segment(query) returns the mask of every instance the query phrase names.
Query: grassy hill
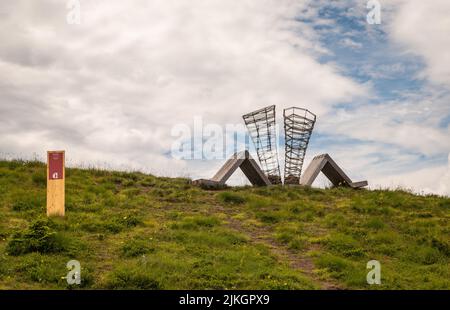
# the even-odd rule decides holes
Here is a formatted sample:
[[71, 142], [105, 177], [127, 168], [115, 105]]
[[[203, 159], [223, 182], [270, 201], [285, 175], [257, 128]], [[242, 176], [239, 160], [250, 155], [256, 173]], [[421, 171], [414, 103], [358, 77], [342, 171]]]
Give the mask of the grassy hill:
[[[360, 289], [450, 289], [450, 199], [434, 196], [418, 196], [402, 191], [356, 191], [348, 189], [316, 189], [296, 187], [238, 188], [210, 191], [193, 187], [187, 179], [159, 178], [146, 174], [74, 169], [66, 169], [66, 217], [47, 219], [45, 215], [46, 165], [36, 162], [0, 161], [0, 289], [49, 289], [68, 288], [65, 278], [67, 261], [76, 258], [82, 265], [82, 288], [141, 289]], [[366, 263], [372, 259], [380, 260], [382, 284], [369, 286], [366, 282]]]

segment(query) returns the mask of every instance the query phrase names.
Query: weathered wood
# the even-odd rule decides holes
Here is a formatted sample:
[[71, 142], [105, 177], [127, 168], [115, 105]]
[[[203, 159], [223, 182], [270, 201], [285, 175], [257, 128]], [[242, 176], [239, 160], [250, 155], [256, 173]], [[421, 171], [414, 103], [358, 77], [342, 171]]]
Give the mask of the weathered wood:
[[336, 163], [328, 154], [320, 154], [322, 155], [315, 156], [301, 177], [300, 184], [302, 185], [311, 186], [314, 181], [317, 177], [320, 172], [324, 173], [325, 176], [331, 181], [334, 186], [348, 186], [354, 188], [360, 188], [368, 185], [368, 181], [353, 182]]
[[[47, 154], [47, 216], [65, 216], [65, 151], [48, 151]], [[57, 164], [62, 164], [62, 169], [60, 173], [60, 171], [51, 173], [50, 169], [52, 164], [51, 162], [52, 160], [51, 156], [61, 156], [61, 163], [58, 162]]]
[[205, 187], [215, 188], [224, 186], [226, 182], [233, 173], [234, 173], [239, 167], [249, 180], [252, 185], [257, 186], [264, 186], [271, 185], [270, 181], [265, 175], [256, 162], [251, 156], [247, 150], [242, 152], [236, 153], [229, 159], [225, 163], [213, 177], [212, 179], [201, 179], [193, 181], [193, 184]]

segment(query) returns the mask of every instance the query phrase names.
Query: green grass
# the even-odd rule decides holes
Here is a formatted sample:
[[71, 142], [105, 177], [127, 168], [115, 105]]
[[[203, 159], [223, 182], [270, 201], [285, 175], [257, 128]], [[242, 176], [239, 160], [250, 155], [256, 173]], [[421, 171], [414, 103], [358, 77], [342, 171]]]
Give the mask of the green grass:
[[13, 234], [7, 245], [6, 250], [7, 254], [17, 256], [33, 252], [46, 253], [57, 253], [65, 251], [69, 248], [69, 241], [60, 233], [51, 228], [49, 223], [43, 220], [37, 220], [30, 225], [25, 231], [21, 231]]
[[[325, 189], [274, 186], [263, 188], [227, 188], [213, 191], [192, 186], [187, 178], [160, 178], [146, 174], [97, 170], [66, 169], [66, 217], [48, 219], [45, 215], [46, 166], [40, 162], [0, 161], [0, 289], [77, 289], [66, 282], [66, 263], [73, 258], [81, 262], [82, 288], [97, 289], [309, 289], [325, 287], [329, 284], [342, 289], [450, 289], [450, 199], [436, 196], [418, 196], [404, 191]], [[373, 259], [380, 261], [382, 285], [372, 287], [366, 283], [366, 263]], [[301, 261], [309, 260], [313, 266], [309, 271]]]

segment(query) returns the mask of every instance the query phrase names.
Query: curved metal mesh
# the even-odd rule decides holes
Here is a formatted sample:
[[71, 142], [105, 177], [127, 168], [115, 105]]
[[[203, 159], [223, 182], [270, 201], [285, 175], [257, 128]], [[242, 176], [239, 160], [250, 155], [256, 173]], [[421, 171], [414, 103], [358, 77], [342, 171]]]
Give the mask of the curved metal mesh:
[[313, 130], [316, 119], [316, 115], [307, 110], [302, 108], [292, 107], [290, 108], [284, 109], [283, 113], [284, 119], [285, 141], [285, 156], [284, 179], [284, 184], [299, 184], [304, 159], [309, 140]]
[[277, 146], [275, 120], [275, 105], [273, 105], [244, 115], [243, 118], [251, 137], [256, 149], [259, 161], [264, 172], [272, 184], [281, 184], [281, 175], [278, 157]]

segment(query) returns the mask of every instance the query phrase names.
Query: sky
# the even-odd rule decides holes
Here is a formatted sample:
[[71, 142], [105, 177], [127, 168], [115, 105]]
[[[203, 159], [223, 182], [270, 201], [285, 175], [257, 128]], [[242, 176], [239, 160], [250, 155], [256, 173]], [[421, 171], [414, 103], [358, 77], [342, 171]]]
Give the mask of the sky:
[[[65, 149], [68, 166], [95, 167], [126, 170], [138, 170], [163, 176], [211, 177], [224, 161], [204, 159], [187, 160], [174, 157], [171, 151], [178, 138], [173, 129], [181, 125], [192, 127], [195, 119], [224, 128], [226, 124], [243, 125], [242, 115], [256, 109], [276, 104], [278, 124], [282, 124], [282, 109], [294, 106], [307, 108], [318, 116], [307, 153], [306, 164], [317, 154], [329, 153], [354, 180], [368, 180], [371, 188], [404, 188], [420, 193], [450, 195], [450, 34], [450, 0], [381, 0], [381, 24], [369, 24], [366, 17], [370, 10], [365, 0], [332, 1], [318, 0], [99, 0], [95, 1], [33, 0], [0, 1], [0, 158], [45, 159], [46, 150]], [[279, 155], [283, 164], [283, 131], [280, 125]], [[79, 2], [80, 20], [72, 19]], [[243, 183], [243, 176], [238, 174], [231, 182]], [[319, 179], [318, 187], [326, 183]]]

